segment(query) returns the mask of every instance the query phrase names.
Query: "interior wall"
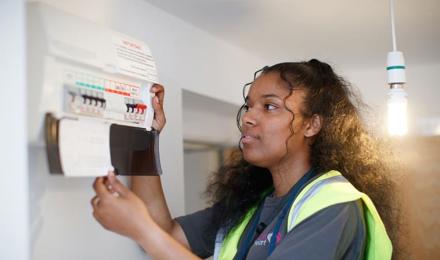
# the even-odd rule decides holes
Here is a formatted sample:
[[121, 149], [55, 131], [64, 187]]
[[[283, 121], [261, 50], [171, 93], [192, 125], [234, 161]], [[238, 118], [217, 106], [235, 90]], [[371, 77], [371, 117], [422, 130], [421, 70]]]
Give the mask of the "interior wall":
[[402, 209], [401, 213], [405, 221], [402, 230], [407, 233], [402, 235], [402, 239], [405, 243], [405, 248], [408, 253], [406, 259], [440, 259], [440, 238], [438, 234], [440, 233], [440, 208], [438, 202], [440, 195], [440, 136], [430, 136], [428, 137], [414, 137], [394, 140], [393, 146], [396, 154], [400, 160], [401, 165], [400, 179], [399, 183], [401, 190], [402, 201], [401, 205]]
[[29, 258], [29, 224], [28, 179], [26, 162], [27, 158], [26, 145], [26, 114], [25, 55], [25, 2], [21, 0], [1, 0], [0, 5], [0, 34], [2, 35], [0, 43], [0, 87], [1, 91], [0, 100], [0, 119], [2, 123], [0, 130], [0, 162], [1, 166], [0, 197], [1, 212], [0, 217], [0, 259], [9, 259], [24, 260]]
[[218, 144], [222, 146], [237, 146], [240, 135], [237, 125], [236, 116], [240, 106], [232, 103], [194, 93], [190, 91], [184, 90], [182, 93], [182, 104], [183, 108], [182, 117], [183, 136], [184, 140], [201, 142], [213, 144]]
[[[146, 42], [151, 49], [157, 63], [160, 80], [166, 87], [165, 111], [167, 116], [167, 125], [161, 134], [160, 149], [163, 172], [163, 184], [168, 203], [173, 216], [184, 214], [184, 189], [182, 133], [182, 88], [208, 96], [237, 103], [241, 101], [241, 86], [248, 81], [254, 69], [261, 66], [261, 60], [184, 22], [141, 0], [100, 0], [94, 1], [44, 0], [48, 4]], [[48, 174], [43, 151], [34, 147], [30, 152], [30, 187], [33, 253], [33, 259], [72, 259], [144, 259], [145, 255], [133, 242], [103, 229], [93, 220], [89, 200], [93, 197], [92, 178], [70, 179]]]

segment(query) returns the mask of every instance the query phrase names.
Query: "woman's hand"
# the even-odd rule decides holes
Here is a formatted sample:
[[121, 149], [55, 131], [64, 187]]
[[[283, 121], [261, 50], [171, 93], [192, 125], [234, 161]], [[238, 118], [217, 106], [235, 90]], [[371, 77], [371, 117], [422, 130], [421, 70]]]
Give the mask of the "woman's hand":
[[154, 112], [154, 118], [152, 123], [152, 127], [159, 132], [162, 130], [166, 123], [166, 121], [165, 114], [163, 109], [164, 97], [164, 88], [162, 85], [158, 84], [154, 84], [151, 89], [151, 93], [152, 93], [156, 94], [152, 101]]
[[93, 185], [96, 195], [91, 201], [94, 217], [103, 227], [109, 230], [128, 237], [134, 240], [154, 259], [200, 259], [170, 235], [157, 225], [151, 217], [144, 203], [115, 177], [113, 171], [106, 177], [97, 177]]
[[145, 204], [132, 192], [117, 179], [113, 172], [110, 172], [107, 177], [97, 177], [93, 185], [96, 195], [91, 201], [93, 209], [93, 214], [96, 220], [106, 229], [131, 238], [136, 241], [142, 239], [143, 232], [145, 232], [153, 221], [150, 216]]

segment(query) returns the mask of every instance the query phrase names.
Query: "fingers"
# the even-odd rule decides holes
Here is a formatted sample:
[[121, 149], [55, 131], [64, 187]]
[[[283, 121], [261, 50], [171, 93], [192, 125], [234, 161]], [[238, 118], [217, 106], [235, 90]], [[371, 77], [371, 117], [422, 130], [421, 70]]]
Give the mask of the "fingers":
[[154, 120], [157, 125], [155, 126], [159, 128], [160, 129], [155, 129], [160, 131], [162, 129], [166, 122], [165, 115], [163, 108], [163, 104], [159, 103], [158, 104], [158, 99], [156, 96], [153, 100], [152, 105], [153, 103], [154, 116]]
[[97, 177], [94, 182], [93, 187], [96, 193], [96, 196], [102, 199], [103, 198], [104, 198], [111, 195], [111, 193], [106, 186], [104, 182], [104, 177]]
[[151, 92], [155, 94], [155, 96], [152, 101], [154, 112], [153, 128], [160, 132], [164, 126], [166, 122], [165, 114], [164, 111], [163, 107], [164, 99], [164, 88], [162, 85], [158, 84], [154, 84], [151, 89]]
[[162, 104], [163, 104], [164, 99], [165, 91], [163, 86], [159, 84], [154, 84], [151, 89], [151, 92], [154, 93], [157, 98], [157, 103]]
[[94, 218], [99, 222], [97, 223], [100, 223], [103, 228], [107, 229], [107, 228], [104, 222], [103, 217], [100, 213], [98, 209], [97, 211], [97, 208], [94, 208], [93, 214], [92, 212]]
[[108, 175], [107, 176], [108, 185], [109, 185], [112, 192], [116, 192], [120, 195], [122, 196], [126, 196], [129, 192], [128, 188], [118, 180], [119, 179], [115, 176], [113, 171], [109, 171]]
[[100, 200], [98, 196], [96, 196], [92, 198], [91, 202], [92, 208], [96, 209], [94, 208], [98, 207], [99, 203], [99, 199]]
[[153, 99], [153, 106], [156, 105], [156, 106], [159, 105], [162, 107], [163, 107], [163, 104], [165, 96], [165, 90], [163, 86], [158, 84], [154, 84], [151, 88], [151, 93], [154, 93], [155, 97]]

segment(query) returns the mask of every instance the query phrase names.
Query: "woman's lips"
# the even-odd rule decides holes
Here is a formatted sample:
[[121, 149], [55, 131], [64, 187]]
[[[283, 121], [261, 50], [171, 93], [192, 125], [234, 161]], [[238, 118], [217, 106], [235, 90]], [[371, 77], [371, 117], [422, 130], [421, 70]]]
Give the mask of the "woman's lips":
[[241, 139], [241, 143], [244, 144], [249, 144], [254, 142], [258, 140], [258, 137], [250, 135], [243, 135]]

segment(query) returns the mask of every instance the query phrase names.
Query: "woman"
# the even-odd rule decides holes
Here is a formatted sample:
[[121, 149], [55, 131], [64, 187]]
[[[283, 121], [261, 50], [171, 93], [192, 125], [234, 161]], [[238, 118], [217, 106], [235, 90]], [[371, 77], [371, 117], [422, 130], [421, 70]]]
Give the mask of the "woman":
[[[107, 178], [97, 178], [94, 185], [97, 195], [92, 201], [95, 217], [105, 228], [134, 239], [154, 258], [195, 258], [213, 256], [217, 259], [391, 259], [392, 246], [381, 220], [370, 198], [374, 201], [388, 225], [392, 217], [391, 202], [392, 182], [386, 178], [386, 167], [377, 151], [377, 145], [364, 128], [352, 93], [345, 81], [334, 73], [329, 65], [314, 59], [307, 62], [283, 63], [263, 68], [251, 84], [237, 118], [242, 135], [240, 142], [240, 152], [234, 160], [220, 170], [208, 188], [213, 204], [210, 208], [175, 219], [171, 218], [163, 194], [159, 177], [132, 177], [132, 192], [125, 187], [110, 173]], [[154, 129], [160, 131], [166, 122], [163, 110], [163, 87], [156, 85], [153, 89], [157, 96], [154, 103], [155, 115]]]

